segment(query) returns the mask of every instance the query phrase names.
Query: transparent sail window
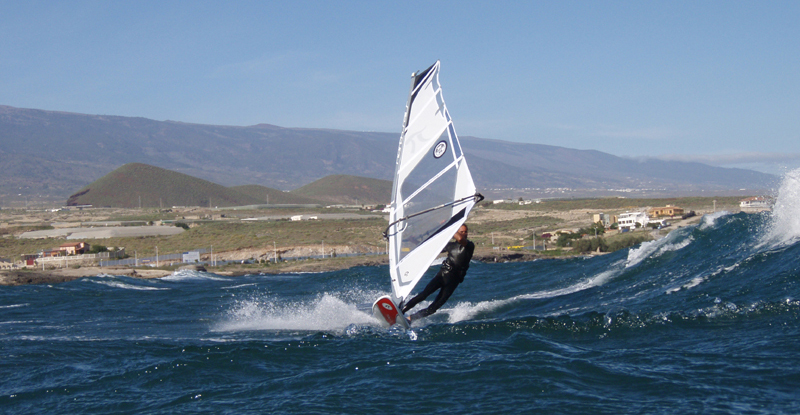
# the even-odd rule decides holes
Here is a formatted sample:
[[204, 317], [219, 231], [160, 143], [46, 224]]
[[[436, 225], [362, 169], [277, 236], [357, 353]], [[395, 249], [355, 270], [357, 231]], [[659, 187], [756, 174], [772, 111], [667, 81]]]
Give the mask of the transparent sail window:
[[[452, 209], [448, 207], [439, 209], [408, 219], [406, 226], [401, 236], [400, 259], [418, 247], [450, 220]], [[404, 205], [404, 213], [408, 215], [453, 201], [455, 184], [457, 177], [457, 171], [454, 166], [435, 181], [422, 190]]]
[[[436, 140], [432, 140], [427, 150], [425, 155], [409, 174], [403, 180], [400, 190], [400, 200], [404, 200], [409, 197], [426, 183], [450, 165], [454, 160], [450, 142], [446, 129]], [[426, 203], [416, 199], [413, 205], [416, 210], [410, 211], [408, 209], [404, 210], [404, 215], [406, 216], [423, 210], [435, 206], [434, 204], [423, 206]], [[439, 178], [436, 182], [443, 186], [451, 186], [451, 189], [455, 187], [455, 178], [450, 181], [442, 183], [443, 178]], [[440, 197], [443, 203], [448, 202], [447, 198], [453, 197], [453, 190], [444, 193]]]

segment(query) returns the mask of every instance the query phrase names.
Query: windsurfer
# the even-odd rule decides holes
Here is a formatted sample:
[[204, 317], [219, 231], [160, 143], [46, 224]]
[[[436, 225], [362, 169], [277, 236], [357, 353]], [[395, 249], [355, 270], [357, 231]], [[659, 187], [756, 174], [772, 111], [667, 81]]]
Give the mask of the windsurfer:
[[401, 310], [404, 314], [435, 291], [440, 290], [434, 301], [426, 308], [410, 316], [409, 322], [428, 316], [436, 312], [448, 299], [463, 280], [474, 252], [474, 244], [468, 240], [468, 225], [462, 225], [454, 235], [455, 242], [449, 242], [441, 252], [447, 253], [447, 257], [444, 261], [439, 271], [421, 292], [406, 303]]

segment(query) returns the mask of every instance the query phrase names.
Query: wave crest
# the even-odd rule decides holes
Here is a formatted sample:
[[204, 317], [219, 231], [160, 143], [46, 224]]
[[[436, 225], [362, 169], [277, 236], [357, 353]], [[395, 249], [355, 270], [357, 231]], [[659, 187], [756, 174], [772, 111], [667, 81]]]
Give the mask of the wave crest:
[[769, 245], [773, 247], [778, 247], [792, 244], [800, 239], [800, 167], [785, 174], [782, 180], [775, 203], [773, 207], [769, 228], [762, 240], [762, 245]]

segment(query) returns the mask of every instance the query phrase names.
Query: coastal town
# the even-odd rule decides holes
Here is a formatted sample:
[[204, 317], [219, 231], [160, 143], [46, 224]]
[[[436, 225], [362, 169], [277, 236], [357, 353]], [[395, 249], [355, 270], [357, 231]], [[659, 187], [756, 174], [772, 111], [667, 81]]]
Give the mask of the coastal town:
[[[92, 274], [103, 268], [131, 275], [165, 275], [181, 267], [218, 267], [219, 273], [243, 274], [258, 268], [270, 272], [305, 269], [324, 269], [362, 263], [386, 263], [386, 244], [379, 236], [379, 230], [386, 222], [383, 206], [349, 207], [339, 206], [334, 209], [272, 209], [267, 216], [263, 211], [237, 211], [184, 207], [148, 212], [155, 220], [135, 219], [146, 213], [136, 209], [115, 209], [83, 206], [36, 210], [0, 209], [0, 229], [4, 248], [0, 263], [0, 271], [51, 270], [74, 275]], [[556, 200], [496, 200], [484, 203], [474, 211], [470, 222], [475, 229], [473, 236], [478, 245], [476, 260], [498, 261], [531, 259], [539, 255], [571, 255], [587, 253], [573, 241], [636, 235], [653, 239], [698, 220], [700, 216], [722, 210], [737, 212], [758, 212], [770, 209], [770, 199], [762, 197], [734, 198], [704, 200], [701, 207], [672, 205], [609, 209], [577, 208], [556, 208]], [[243, 226], [231, 232], [242, 233], [241, 244], [226, 244], [212, 238], [199, 238], [191, 240], [197, 245], [175, 244], [170, 240], [217, 226]], [[292, 235], [297, 232], [306, 234], [317, 229], [324, 229], [325, 238], [314, 244]], [[361, 236], [336, 239], [331, 229], [341, 233], [346, 228]], [[245, 235], [255, 229], [260, 230], [250, 242]], [[591, 250], [591, 254], [604, 253], [599, 246]], [[276, 233], [274, 240], [268, 240], [268, 233]]]

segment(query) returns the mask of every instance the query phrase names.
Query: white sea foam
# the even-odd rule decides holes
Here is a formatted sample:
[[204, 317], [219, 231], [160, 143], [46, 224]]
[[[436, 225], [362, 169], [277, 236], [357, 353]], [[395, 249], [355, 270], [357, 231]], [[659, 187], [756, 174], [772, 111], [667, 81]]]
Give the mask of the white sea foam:
[[501, 307], [514, 301], [519, 298], [514, 298], [503, 300], [498, 300], [484, 301], [476, 303], [467, 302], [457, 303], [453, 308], [440, 310], [440, 312], [447, 313], [449, 323], [455, 323], [466, 320], [470, 320], [480, 313], [489, 312]]
[[111, 279], [92, 279], [88, 281], [96, 284], [105, 285], [110, 287], [117, 288], [132, 290], [150, 291], [151, 290], [169, 290], [169, 288], [163, 287], [141, 286], [142, 285], [129, 284], [119, 280]]
[[227, 290], [230, 289], [237, 289], [247, 287], [257, 286], [259, 284], [257, 283], [245, 283], [222, 288]]
[[657, 252], [663, 243], [663, 239], [661, 240], [649, 241], [641, 243], [639, 247], [631, 248], [628, 252], [627, 260], [625, 264], [625, 268], [629, 268], [639, 264], [656, 252]]
[[709, 278], [706, 276], [698, 276], [693, 278], [688, 282], [677, 287], [668, 288], [665, 292], [667, 294], [671, 294], [683, 290], [690, 289], [699, 285], [707, 280]]
[[519, 295], [508, 299], [487, 301], [476, 303], [460, 303], [449, 311], [451, 323], [470, 319], [479, 314], [497, 309], [514, 302], [522, 300], [551, 298], [575, 293], [603, 285], [621, 274], [625, 269], [635, 266], [648, 258], [660, 256], [668, 252], [677, 251], [690, 245], [693, 241], [692, 236], [684, 237], [682, 233], [672, 232], [667, 237], [643, 243], [639, 247], [629, 250], [627, 259], [615, 262], [607, 269], [591, 277], [566, 287]]
[[660, 250], [659, 255], [666, 252], [675, 251], [681, 250], [689, 245], [694, 241], [693, 237], [687, 237], [686, 239], [673, 243], [668, 243]]
[[253, 298], [238, 302], [228, 313], [226, 319], [216, 325], [215, 330], [222, 331], [266, 330], [281, 331], [342, 331], [352, 324], [377, 326], [378, 322], [371, 314], [371, 310], [367, 312], [359, 310], [356, 304], [343, 300], [337, 296], [326, 293], [313, 300], [294, 302], [283, 302], [269, 297], [263, 298]]
[[703, 216], [700, 223], [698, 227], [702, 230], [716, 226], [717, 220], [723, 217], [731, 214], [730, 212], [726, 211], [714, 212], [716, 213], [708, 214]]
[[[477, 315], [495, 310], [517, 301], [533, 299], [544, 299], [568, 295], [603, 285], [620, 275], [627, 269], [635, 266], [648, 258], [658, 257], [666, 253], [680, 250], [690, 245], [695, 240], [690, 236], [685, 236], [685, 232], [672, 232], [665, 237], [657, 240], [642, 243], [639, 247], [630, 249], [627, 258], [613, 263], [605, 270], [595, 275], [566, 287], [515, 296], [507, 299], [493, 300], [474, 303], [466, 302], [457, 304], [453, 308], [441, 310], [449, 314], [449, 322], [453, 323], [471, 319]], [[721, 212], [709, 220], [709, 227], [718, 218], [727, 213]]]
[[477, 303], [465, 302], [459, 303], [450, 309], [442, 309], [440, 312], [448, 313], [450, 323], [455, 323], [460, 321], [469, 320], [482, 313], [490, 312], [516, 302], [524, 300], [552, 298], [571, 294], [605, 284], [608, 281], [622, 272], [619, 268], [605, 270], [594, 276], [569, 286], [562, 288], [519, 295], [506, 299], [483, 301]]
[[666, 252], [679, 250], [689, 245], [692, 241], [691, 237], [678, 241], [673, 242], [672, 239], [680, 236], [670, 237], [672, 233], [668, 237], [653, 241], [642, 243], [639, 248], [629, 250], [627, 259], [615, 262], [607, 269], [593, 276], [566, 287], [523, 294], [506, 299], [486, 301], [475, 303], [466, 302], [458, 304], [450, 310], [442, 310], [450, 313], [449, 321], [453, 323], [470, 319], [479, 314], [492, 311], [521, 300], [552, 298], [571, 294], [603, 285], [621, 274], [625, 269], [636, 265], [647, 258], [660, 255]]
[[677, 287], [668, 288], [665, 292], [667, 294], [671, 294], [683, 290], [687, 290], [695, 287], [724, 272], [730, 272], [734, 270], [740, 266], [740, 263], [736, 263], [729, 266], [720, 266], [714, 271], [709, 274], [702, 275], [696, 276], [689, 281]]
[[8, 309], [13, 308], [24, 307], [29, 305], [28, 303], [25, 303], [21, 304], [16, 304], [4, 305], [0, 306], [0, 309]]
[[680, 239], [682, 234], [676, 232], [672, 232], [665, 237], [657, 240], [640, 243], [639, 247], [630, 249], [628, 253], [628, 257], [624, 268], [629, 268], [637, 265], [646, 259], [658, 257], [666, 253], [680, 250], [691, 244], [694, 240], [691, 236]]
[[766, 246], [772, 248], [776, 248], [790, 245], [796, 242], [800, 239], [800, 169], [795, 169], [785, 174], [782, 180], [775, 203], [772, 210], [771, 219], [766, 231], [759, 244], [760, 248]]
[[219, 276], [205, 272], [196, 271], [192, 270], [177, 270], [172, 274], [161, 278], [161, 280], [168, 281], [204, 280], [227, 281], [228, 279], [224, 277]]

